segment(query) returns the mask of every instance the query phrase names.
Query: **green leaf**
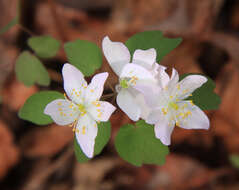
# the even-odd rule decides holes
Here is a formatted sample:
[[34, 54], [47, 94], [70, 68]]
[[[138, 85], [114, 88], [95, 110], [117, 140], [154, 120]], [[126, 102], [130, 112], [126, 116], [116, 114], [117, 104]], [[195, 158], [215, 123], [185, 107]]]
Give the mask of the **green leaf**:
[[182, 42], [182, 39], [180, 38], [168, 38], [164, 37], [161, 31], [147, 31], [139, 33], [138, 33], [134, 35], [125, 42], [127, 43], [125, 43], [129, 50], [132, 56], [136, 49], [140, 49], [147, 50], [145, 49], [155, 48], [157, 52], [157, 62], [160, 62], [165, 55], [166, 55], [175, 48]]
[[[110, 138], [111, 134], [111, 125], [109, 121], [107, 122], [102, 122], [99, 124], [98, 125], [98, 133], [95, 142], [94, 152], [94, 156], [100, 154], [103, 149], [108, 142]], [[85, 155], [82, 151], [75, 137], [74, 141], [75, 153], [78, 162], [83, 163], [88, 161], [91, 160], [87, 157]]]
[[96, 70], [100, 68], [102, 64], [102, 56], [101, 51], [96, 44], [92, 43], [92, 42], [80, 40], [77, 40], [73, 42], [69, 42], [64, 45], [64, 48], [66, 52], [69, 62], [75, 66], [86, 76], [91, 76], [95, 71]]
[[56, 55], [60, 48], [60, 42], [52, 37], [50, 36], [40, 36], [36, 37], [32, 37], [28, 39], [28, 44], [34, 51], [39, 57], [44, 58], [50, 58], [56, 56]]
[[[220, 105], [221, 101], [220, 97], [214, 92], [214, 90], [216, 86], [212, 79], [211, 79], [207, 76], [204, 77], [207, 77], [208, 81], [205, 83], [199, 88], [195, 90], [192, 94], [192, 96], [188, 97], [187, 100], [192, 100], [194, 104], [198, 106], [200, 109], [205, 110], [214, 110], [218, 109], [219, 105]], [[180, 76], [180, 80], [181, 80], [187, 76], [193, 74], [185, 74]], [[200, 75], [202, 74], [198, 74]], [[205, 75], [202, 75], [203, 76]]]
[[17, 59], [15, 69], [16, 75], [18, 80], [22, 82], [27, 86], [30, 86], [36, 83], [43, 86], [48, 86], [50, 83], [50, 78], [48, 73], [46, 69], [42, 63], [37, 57], [33, 55], [29, 52], [27, 50], [20, 54], [20, 55]]
[[20, 118], [34, 123], [40, 125], [46, 125], [52, 123], [53, 121], [50, 116], [44, 114], [44, 110], [47, 104], [56, 99], [64, 99], [64, 95], [58, 92], [54, 91], [44, 91], [37, 93], [29, 97], [20, 110], [18, 114]]
[[0, 35], [4, 34], [6, 32], [11, 28], [17, 24], [18, 24], [18, 17], [16, 17], [10, 21], [7, 25], [0, 29]]
[[143, 164], [154, 164], [161, 165], [165, 163], [165, 158], [166, 156], [169, 152], [168, 147], [162, 144], [160, 140], [155, 137], [154, 130], [154, 126], [147, 124], [142, 120], [141, 120], [136, 123], [136, 126], [132, 125], [133, 124], [128, 124], [121, 127], [115, 139], [115, 143], [116, 149], [118, 153], [123, 159], [136, 166], [140, 166]]
[[232, 156], [231, 154], [229, 158], [231, 163], [234, 167], [239, 169], [239, 155], [237, 154], [232, 154]]

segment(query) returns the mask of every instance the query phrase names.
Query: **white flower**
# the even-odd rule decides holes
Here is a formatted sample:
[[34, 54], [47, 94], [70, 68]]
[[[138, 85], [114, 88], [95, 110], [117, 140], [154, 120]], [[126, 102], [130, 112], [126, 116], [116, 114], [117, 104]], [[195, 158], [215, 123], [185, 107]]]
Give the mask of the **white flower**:
[[162, 67], [156, 63], [156, 50], [152, 48], [147, 50], [141, 50], [139, 49], [134, 52], [133, 57], [132, 64], [130, 61], [130, 52], [124, 44], [120, 42], [113, 42], [107, 36], [103, 40], [102, 45], [103, 51], [106, 58], [114, 72], [119, 76], [119, 85], [115, 86], [118, 93], [116, 101], [118, 105], [133, 121], [137, 121], [140, 117], [144, 119], [148, 114], [150, 109], [145, 102], [141, 91], [147, 89], [154, 89], [157, 85], [156, 75], [158, 74], [158, 70]]
[[181, 81], [179, 83], [179, 77], [177, 72], [174, 68], [170, 79], [165, 71], [160, 72], [161, 78], [160, 80], [162, 89], [155, 93], [145, 92], [144, 94], [148, 104], [153, 108], [151, 112], [146, 120], [147, 123], [151, 124], [155, 124], [154, 130], [157, 138], [161, 140], [164, 145], [170, 145], [171, 140], [171, 134], [173, 130], [175, 125], [185, 129], [209, 129], [209, 120], [205, 113], [191, 101], [185, 99], [190, 96], [192, 92], [204, 84], [207, 80], [207, 78], [200, 75], [191, 75], [186, 77]]
[[104, 101], [99, 101], [100, 97], [102, 96], [104, 84], [108, 76], [108, 72], [97, 74], [92, 78], [91, 82], [87, 87], [87, 83], [84, 79], [84, 76], [78, 69], [73, 66], [69, 64], [64, 64], [62, 71], [64, 82], [64, 88], [67, 95], [69, 99], [57, 99], [49, 103], [45, 108], [44, 113], [48, 115], [59, 125], [70, 125], [73, 127], [73, 131], [75, 131], [76, 138], [82, 150], [87, 157], [92, 158], [94, 154], [94, 149], [95, 139], [97, 135], [98, 128], [97, 127], [97, 122], [104, 121], [108, 121], [111, 115], [115, 111], [115, 107], [109, 103]]

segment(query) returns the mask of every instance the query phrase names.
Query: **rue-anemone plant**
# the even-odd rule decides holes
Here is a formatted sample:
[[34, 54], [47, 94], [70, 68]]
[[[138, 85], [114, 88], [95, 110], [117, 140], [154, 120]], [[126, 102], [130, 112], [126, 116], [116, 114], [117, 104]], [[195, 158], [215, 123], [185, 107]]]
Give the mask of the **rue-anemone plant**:
[[[92, 42], [81, 40], [65, 43], [64, 50], [68, 59], [62, 67], [63, 86], [65, 93], [49, 90], [39, 92], [29, 97], [19, 112], [19, 117], [39, 125], [47, 125], [54, 122], [59, 125], [72, 127], [74, 138], [75, 155], [79, 162], [85, 162], [100, 154], [111, 137], [111, 124], [109, 120], [112, 114], [117, 114], [116, 109], [120, 109], [132, 120], [131, 124], [127, 124], [120, 127], [115, 138], [115, 147], [120, 157], [126, 161], [136, 166], [144, 164], [155, 164], [160, 165], [164, 164], [169, 151], [168, 147], [171, 143], [171, 135], [175, 127], [186, 129], [209, 129], [211, 123], [203, 110], [210, 110], [217, 109], [220, 103], [220, 97], [214, 93], [215, 83], [209, 78], [200, 74], [185, 74], [180, 76], [174, 67], [171, 76], [167, 74], [165, 66], [159, 64], [161, 60], [181, 43], [181, 38], [165, 38], [160, 31], [146, 31], [134, 35], [125, 42], [114, 42], [107, 36], [102, 39], [102, 49]], [[17, 59], [15, 68], [17, 79], [27, 86], [36, 84], [49, 87], [50, 79], [47, 69], [41, 61], [56, 56], [60, 47], [60, 42], [50, 36], [39, 36], [28, 39], [28, 44], [33, 51], [23, 51]], [[102, 65], [103, 54], [119, 81], [111, 87], [112, 92], [104, 91], [104, 84], [111, 80], [108, 72], [95, 73]], [[91, 77], [91, 82], [87, 83], [84, 77]]]

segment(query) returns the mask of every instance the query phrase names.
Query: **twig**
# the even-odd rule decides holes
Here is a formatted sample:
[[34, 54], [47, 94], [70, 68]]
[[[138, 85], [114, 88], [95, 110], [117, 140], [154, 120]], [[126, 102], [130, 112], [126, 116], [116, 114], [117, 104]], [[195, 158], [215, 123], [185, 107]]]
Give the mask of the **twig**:
[[103, 94], [102, 99], [107, 99], [114, 96], [115, 94], [116, 93], [112, 93], [104, 95]]
[[17, 24], [17, 25], [21, 30], [25, 32], [31, 36], [36, 36], [36, 34], [35, 34], [31, 31], [22, 25], [21, 24]]

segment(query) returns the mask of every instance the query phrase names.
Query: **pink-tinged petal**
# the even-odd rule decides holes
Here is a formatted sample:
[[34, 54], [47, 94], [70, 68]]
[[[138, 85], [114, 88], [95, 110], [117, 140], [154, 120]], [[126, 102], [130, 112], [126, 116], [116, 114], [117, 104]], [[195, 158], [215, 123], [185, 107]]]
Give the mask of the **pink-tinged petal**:
[[139, 80], [155, 82], [156, 84], [156, 80], [150, 71], [149, 71], [143, 67], [132, 63], [128, 64], [126, 64], [123, 69], [121, 73], [120, 78], [130, 78], [134, 77], [136, 80], [135, 79], [136, 84]]
[[183, 80], [178, 83], [177, 88], [177, 97], [181, 99], [185, 99], [186, 98], [198, 88], [202, 86], [203, 84], [207, 82], [207, 78], [203, 76], [199, 75], [190, 75], [186, 77]]
[[87, 108], [87, 112], [91, 115], [93, 119], [97, 121], [101, 121], [105, 122], [109, 120], [110, 117], [115, 110], [116, 109], [113, 105], [108, 102], [104, 101], [96, 101], [98, 102], [94, 102]]
[[94, 155], [94, 151], [95, 139], [97, 135], [98, 129], [96, 122], [89, 116], [87, 114], [79, 118], [76, 126], [76, 130], [75, 134], [77, 141], [81, 148], [83, 152], [88, 158], [92, 158]]
[[103, 52], [108, 62], [115, 73], [119, 76], [125, 64], [129, 63], [130, 61], [130, 53], [128, 49], [123, 43], [119, 42], [112, 42], [107, 35], [103, 40], [102, 42], [102, 46]]
[[186, 129], [209, 129], [210, 125], [210, 124], [209, 120], [207, 116], [200, 108], [195, 105], [190, 101], [183, 101], [179, 103], [178, 104], [179, 108], [183, 108], [184, 109], [179, 109], [177, 113], [178, 116], [176, 117], [177, 119], [177, 125], [179, 125], [179, 127]]
[[152, 69], [153, 64], [156, 62], [156, 54], [157, 54], [155, 49], [154, 48], [150, 48], [152, 49], [144, 50], [139, 49], [134, 52], [133, 57], [133, 63], [142, 66], [147, 69]]
[[88, 86], [85, 92], [85, 101], [91, 103], [92, 101], [96, 101], [96, 100], [100, 99], [100, 98], [102, 95], [104, 87], [104, 84], [108, 76], [108, 73], [106, 72], [102, 73], [100, 73], [95, 75], [92, 79], [90, 84]]
[[82, 99], [84, 96], [84, 92], [87, 86], [87, 84], [81, 71], [77, 69], [77, 68], [70, 64], [66, 63], [67, 64], [64, 64], [62, 71], [64, 84], [64, 88], [67, 95], [71, 100], [78, 104], [80, 104], [84, 101]]
[[175, 123], [174, 122], [170, 122], [167, 120], [162, 120], [160, 121], [156, 124], [155, 125], [154, 130], [156, 138], [160, 139], [163, 144], [167, 146], [169, 146], [171, 143], [171, 135], [173, 131]]
[[59, 125], [68, 125], [72, 123], [78, 118], [79, 114], [79, 112], [77, 106], [73, 103], [67, 100], [61, 99], [57, 99], [47, 104], [47, 105], [44, 110], [44, 113], [50, 116], [53, 120], [53, 121]]
[[141, 112], [140, 108], [135, 99], [135, 97], [133, 97], [127, 89], [121, 89], [117, 96], [116, 101], [118, 105], [128, 116], [131, 120], [135, 121], [139, 120], [139, 119]]

